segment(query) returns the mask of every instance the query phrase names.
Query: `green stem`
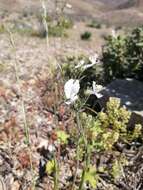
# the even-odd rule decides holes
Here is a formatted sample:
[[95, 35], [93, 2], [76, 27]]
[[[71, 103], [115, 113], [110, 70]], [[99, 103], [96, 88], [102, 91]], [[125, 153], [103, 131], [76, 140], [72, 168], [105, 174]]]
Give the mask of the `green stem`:
[[90, 156], [91, 154], [90, 149], [88, 144], [87, 146], [86, 153], [85, 164], [82, 174], [81, 181], [79, 187], [79, 189], [77, 190], [83, 190], [83, 186], [85, 181], [85, 174], [89, 167], [90, 163]]
[[79, 151], [80, 145], [79, 147], [80, 139], [80, 135], [79, 133], [78, 137], [76, 151], [76, 166], [74, 178], [71, 186], [71, 190], [74, 190], [75, 183], [77, 178], [77, 173], [79, 166]]
[[58, 164], [56, 158], [54, 158], [54, 172], [55, 170], [54, 175], [54, 190], [58, 190], [59, 188], [58, 187], [58, 183], [59, 169]]
[[81, 180], [79, 188], [79, 190], [82, 190], [83, 188], [84, 183], [85, 179], [85, 176], [86, 168], [84, 168], [82, 174]]

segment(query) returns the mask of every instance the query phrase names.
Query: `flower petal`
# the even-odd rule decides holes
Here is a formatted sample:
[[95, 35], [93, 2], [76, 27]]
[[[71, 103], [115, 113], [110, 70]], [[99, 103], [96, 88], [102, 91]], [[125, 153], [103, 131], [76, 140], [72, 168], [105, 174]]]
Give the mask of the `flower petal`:
[[75, 66], [75, 68], [79, 68], [84, 65], [85, 61], [84, 60], [80, 60], [79, 64]]
[[73, 102], [78, 98], [77, 95], [79, 91], [80, 87], [79, 80], [78, 80], [71, 79], [67, 81], [64, 87], [64, 90], [67, 101], [68, 99], [67, 104], [69, 104]]

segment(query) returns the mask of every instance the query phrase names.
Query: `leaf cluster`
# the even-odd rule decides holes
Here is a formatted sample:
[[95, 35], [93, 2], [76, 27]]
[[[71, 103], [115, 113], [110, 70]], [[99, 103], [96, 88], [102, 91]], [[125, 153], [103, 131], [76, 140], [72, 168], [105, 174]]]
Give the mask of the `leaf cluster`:
[[[86, 171], [87, 173], [86, 178], [87, 176], [87, 181], [89, 182], [92, 187], [96, 186], [100, 177], [100, 173], [108, 174], [113, 180], [117, 180], [122, 176], [123, 172], [123, 167], [127, 165], [128, 165], [128, 161], [126, 157], [116, 148], [118, 143], [127, 144], [129, 144], [134, 141], [141, 136], [141, 125], [136, 125], [132, 131], [131, 132], [128, 128], [128, 124], [131, 114], [129, 111], [127, 111], [125, 107], [121, 107], [120, 104], [120, 100], [116, 98], [110, 98], [109, 103], [108, 101], [106, 110], [99, 113], [96, 118], [91, 116], [84, 113], [81, 114], [81, 120], [83, 128], [84, 134], [85, 135], [80, 138], [79, 144], [80, 142], [80, 160], [84, 159], [84, 158], [87, 153], [86, 149], [87, 146], [90, 151], [90, 152], [93, 157], [99, 155], [101, 155], [98, 157], [101, 158], [100, 156], [103, 155], [109, 154], [112, 158], [110, 161], [110, 168], [109, 165], [97, 166], [92, 165], [93, 168], [95, 168], [94, 172], [90, 171], [89, 166]], [[85, 140], [86, 138], [86, 142], [85, 144]], [[94, 175], [90, 174], [94, 173]], [[88, 171], [89, 168], [89, 173]], [[85, 145], [86, 144], [86, 148]]]
[[131, 77], [136, 79], [143, 80], [142, 74], [143, 72], [143, 27], [139, 27], [134, 29], [131, 33], [132, 34], [124, 35], [120, 35], [116, 37], [110, 36], [106, 39], [106, 43], [104, 47], [103, 48], [103, 53], [102, 51], [103, 56], [103, 60], [105, 72], [106, 73], [105, 78], [106, 82], [110, 82], [112, 79], [119, 78]]

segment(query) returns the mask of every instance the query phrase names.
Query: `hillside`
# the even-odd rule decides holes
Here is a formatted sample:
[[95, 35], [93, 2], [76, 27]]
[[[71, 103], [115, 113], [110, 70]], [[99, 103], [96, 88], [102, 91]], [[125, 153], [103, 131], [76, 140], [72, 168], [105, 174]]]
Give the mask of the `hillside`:
[[[142, 24], [142, 20], [143, 18], [141, 13], [142, 11], [143, 6], [143, 2], [140, 0], [77, 0], [69, 0], [68, 3], [72, 5], [72, 9], [67, 9], [66, 8], [65, 13], [74, 19], [74, 20], [81, 21], [94, 18], [102, 22], [102, 21], [107, 23], [110, 24], [134, 25]], [[20, 13], [21, 14], [23, 12], [27, 14], [38, 13], [41, 9], [40, 1], [38, 0], [31, 0], [27, 1], [23, 0], [1, 0], [0, 3], [0, 10], [7, 11], [10, 13], [15, 12], [15, 11]], [[54, 13], [56, 8], [54, 6], [54, 1], [50, 1], [48, 0], [47, 3], [47, 10], [49, 14]], [[124, 17], [121, 16], [123, 13]], [[132, 23], [132, 19], [133, 17], [133, 21]]]

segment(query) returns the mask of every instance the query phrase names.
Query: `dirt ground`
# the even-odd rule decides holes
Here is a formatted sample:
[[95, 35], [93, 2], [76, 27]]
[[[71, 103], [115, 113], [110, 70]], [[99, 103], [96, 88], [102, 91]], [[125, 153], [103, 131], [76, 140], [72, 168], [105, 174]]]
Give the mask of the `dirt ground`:
[[[98, 19], [101, 15], [103, 20], [113, 19], [116, 24], [120, 20], [122, 16], [120, 11], [115, 13], [111, 12], [105, 13], [105, 7], [100, 1], [90, 4], [89, 0], [83, 1], [72, 0], [68, 2], [73, 4], [73, 11], [70, 12], [70, 17], [76, 14], [73, 28], [67, 30], [68, 38], [57, 38], [49, 37], [48, 47], [46, 43], [46, 39], [16, 32], [12, 33], [12, 37], [8, 31], [0, 32], [0, 190], [31, 190], [30, 182], [33, 180], [33, 174], [38, 183], [37, 190], [45, 189], [46, 190], [50, 190], [52, 185], [46, 180], [41, 184], [41, 181], [38, 181], [39, 175], [39, 164], [44, 160], [43, 156], [39, 150], [43, 145], [47, 147], [47, 138], [49, 134], [55, 136], [51, 133], [56, 127], [63, 128], [69, 127], [70, 128], [73, 123], [69, 110], [65, 105], [61, 104], [58, 108], [58, 117], [61, 119], [57, 119], [55, 124], [55, 114], [47, 109], [52, 107], [55, 100], [54, 96], [50, 90], [53, 84], [50, 80], [51, 72], [50, 74], [51, 65], [56, 65], [61, 64], [61, 58], [70, 55], [79, 55], [83, 54], [88, 56], [92, 55], [96, 52], [101, 52], [102, 45], [104, 44], [104, 37], [111, 33], [113, 27], [105, 27], [103, 23], [102, 29], [90, 28], [86, 25], [91, 22], [95, 12]], [[38, 21], [32, 13], [38, 11], [41, 5], [39, 0], [6, 0], [0, 0], [0, 25], [3, 24], [9, 29], [9, 24], [22, 22], [26, 23], [29, 21], [30, 26], [35, 28], [39, 27]], [[61, 164], [63, 164], [63, 179], [61, 179], [62, 188], [66, 190], [66, 184], [64, 184], [64, 178], [71, 175], [69, 167], [67, 163], [63, 161]], [[135, 9], [132, 13], [128, 11], [124, 10], [125, 20], [129, 20], [126, 15], [131, 14], [130, 19], [132, 15], [137, 15], [137, 20], [141, 21], [143, 17], [142, 13]], [[31, 145], [30, 150], [26, 143], [26, 137], [24, 112], [26, 112], [27, 121], [29, 128], [29, 140]], [[90, 31], [92, 34], [91, 40], [87, 41], [81, 40], [80, 35], [86, 31]], [[68, 151], [69, 160], [72, 160], [72, 151], [76, 151], [71, 147]], [[32, 164], [35, 170], [31, 172], [30, 155], [32, 158]], [[32, 14], [26, 18], [24, 17], [25, 11]], [[14, 46], [12, 46], [11, 40], [14, 40]], [[142, 173], [142, 167], [137, 174]], [[133, 180], [138, 177], [133, 176]], [[23, 108], [22, 101], [25, 103]], [[16, 77], [16, 75], [18, 75], [18, 82]], [[112, 15], [116, 15], [115, 19]], [[58, 81], [58, 77], [54, 80]], [[132, 154], [136, 154], [135, 150]]]

